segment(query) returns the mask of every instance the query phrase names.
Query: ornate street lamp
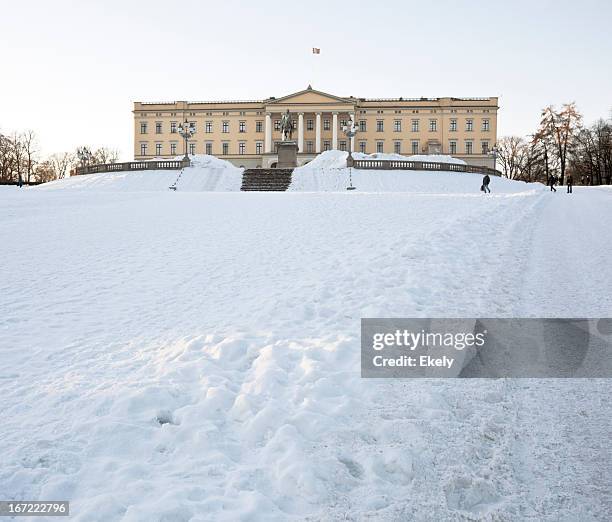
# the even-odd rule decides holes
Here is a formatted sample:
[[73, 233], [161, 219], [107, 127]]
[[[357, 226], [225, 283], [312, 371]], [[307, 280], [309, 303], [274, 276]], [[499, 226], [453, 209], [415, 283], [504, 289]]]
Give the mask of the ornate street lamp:
[[353, 137], [358, 133], [358, 129], [352, 119], [349, 119], [346, 125], [343, 126], [342, 129], [348, 139], [348, 149], [347, 166], [349, 169], [349, 186], [345, 189], [350, 190], [356, 190], [352, 183], [352, 169], [354, 162], [352, 155], [352, 151], [351, 142]]
[[195, 133], [195, 124], [192, 122], [188, 122], [186, 118], [185, 121], [178, 126], [178, 132], [184, 141], [184, 154], [183, 163], [186, 165], [190, 165], [190, 161], [188, 153], [188, 141]]

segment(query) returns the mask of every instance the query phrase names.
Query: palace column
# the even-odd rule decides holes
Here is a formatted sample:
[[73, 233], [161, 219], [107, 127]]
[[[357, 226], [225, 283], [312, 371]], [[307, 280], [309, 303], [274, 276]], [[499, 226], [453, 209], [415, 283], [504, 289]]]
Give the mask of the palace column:
[[272, 152], [272, 129], [271, 114], [266, 112], [265, 119], [265, 124], [264, 147], [264, 153], [268, 153]]
[[337, 112], [333, 112], [332, 117], [332, 147], [333, 151], [338, 149], [338, 114]]
[[321, 151], [321, 113], [317, 111], [316, 115], [315, 138], [315, 151], [318, 155]]
[[298, 116], [298, 130], [297, 128], [298, 136], [298, 152], [302, 153], [304, 150], [304, 113], [299, 113]]

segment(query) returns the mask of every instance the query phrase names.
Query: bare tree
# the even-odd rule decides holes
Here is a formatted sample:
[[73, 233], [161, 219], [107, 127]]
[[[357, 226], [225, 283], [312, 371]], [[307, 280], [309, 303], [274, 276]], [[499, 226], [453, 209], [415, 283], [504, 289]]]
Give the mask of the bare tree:
[[62, 153], [57, 153], [52, 155], [49, 159], [50, 164], [53, 171], [53, 179], [61, 179], [65, 178], [70, 168], [74, 162], [74, 156], [67, 152]]
[[93, 154], [94, 163], [99, 164], [116, 163], [119, 157], [119, 151], [115, 149], [109, 149], [105, 147], [101, 147], [96, 150]]
[[610, 184], [612, 175], [612, 124], [600, 120], [589, 128], [583, 128], [575, 135], [572, 147], [572, 153], [569, 161], [569, 165], [575, 174], [581, 178], [581, 181], [591, 185]]
[[15, 164], [15, 170], [17, 178], [17, 181], [21, 183], [23, 181], [23, 177], [25, 154], [24, 144], [20, 135], [16, 133], [13, 133], [13, 137], [11, 139], [12, 148], [12, 152]]
[[526, 143], [523, 138], [516, 136], [507, 136], [501, 138], [498, 143], [498, 158], [504, 175], [509, 179], [517, 179], [521, 173], [524, 161]]
[[37, 144], [36, 133], [32, 130], [28, 130], [22, 133], [20, 137], [22, 144], [24, 155], [25, 170], [27, 183], [30, 183], [32, 174], [34, 173], [36, 162], [36, 155], [38, 151], [36, 150]]
[[543, 111], [538, 133], [549, 138], [553, 145], [553, 151], [559, 163], [560, 177], [560, 184], [564, 183], [565, 172], [567, 164], [568, 154], [574, 137], [581, 127], [582, 117], [577, 108], [574, 102], [563, 104], [561, 111], [556, 111], [553, 106], [546, 107]]
[[57, 179], [55, 170], [52, 162], [49, 158], [37, 164], [35, 170], [35, 174], [36, 180], [42, 183], [46, 183]]
[[12, 140], [10, 137], [0, 134], [0, 182], [7, 183], [15, 181], [15, 167], [16, 169], [14, 154], [14, 149]]

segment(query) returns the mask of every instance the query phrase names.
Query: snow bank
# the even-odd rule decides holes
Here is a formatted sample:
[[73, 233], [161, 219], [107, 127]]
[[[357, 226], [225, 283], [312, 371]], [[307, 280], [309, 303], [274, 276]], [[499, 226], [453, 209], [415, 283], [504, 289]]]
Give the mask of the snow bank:
[[[38, 188], [47, 190], [66, 189], [107, 191], [167, 191], [170, 186], [176, 183], [177, 191], [240, 191], [243, 169], [236, 167], [229, 162], [209, 155], [193, 155], [191, 166], [180, 171], [176, 170], [155, 170], [103, 173], [75, 176], [42, 185]], [[181, 155], [173, 159], [182, 159]]]
[[[208, 191], [240, 191], [243, 169], [236, 167], [229, 162], [209, 155], [194, 155], [192, 159], [192, 165], [182, 171], [168, 170], [156, 170], [104, 173], [76, 176], [39, 186], [35, 190], [69, 189], [103, 191], [165, 191], [176, 183], [177, 191], [195, 192]], [[353, 184], [361, 192], [403, 192], [433, 194], [466, 194], [479, 195], [482, 178], [480, 174], [439, 171], [381, 170], [364, 170], [352, 169]], [[333, 150], [322, 153], [306, 165], [294, 170], [290, 191], [303, 191], [344, 192], [349, 183], [349, 171], [346, 167], [347, 152]], [[517, 194], [532, 193], [543, 188], [541, 184], [530, 184], [493, 177], [491, 183], [491, 189], [494, 194]], [[439, 161], [453, 163], [465, 163], [450, 156], [437, 155], [408, 157], [395, 154], [370, 154], [354, 153], [356, 159], [409, 160]]]
[[[479, 195], [483, 176], [476, 173], [466, 173], [443, 171], [383, 170], [367, 170], [353, 169], [350, 174], [346, 164], [347, 152], [333, 150], [324, 152], [309, 163], [294, 170], [290, 191], [319, 191], [328, 192], [345, 191], [349, 183], [349, 174], [352, 175], [352, 183], [361, 192], [404, 192], [434, 194], [472, 194]], [[492, 176], [490, 187], [493, 193], [514, 194], [530, 194], [545, 188], [540, 184], [529, 184]], [[440, 161], [450, 163], [466, 163], [461, 160], [447, 156], [439, 155], [406, 157], [394, 154], [376, 154], [370, 155], [355, 153], [354, 159], [412, 160], [421, 161]]]
[[[440, 162], [466, 165], [466, 161], [446, 155], [420, 155], [406, 156], [398, 154], [388, 153], [380, 153], [366, 154], [358, 152], [353, 152], [353, 158], [359, 160], [370, 160], [374, 159], [379, 160], [411, 161]], [[312, 168], [342, 168], [346, 166], [346, 160], [348, 153], [344, 151], [334, 150], [324, 151], [306, 165]]]

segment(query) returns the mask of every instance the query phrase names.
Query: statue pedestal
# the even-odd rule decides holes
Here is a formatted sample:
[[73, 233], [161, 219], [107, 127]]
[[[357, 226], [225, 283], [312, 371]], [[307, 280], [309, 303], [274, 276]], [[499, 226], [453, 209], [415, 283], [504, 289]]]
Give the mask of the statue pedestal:
[[278, 143], [277, 153], [278, 157], [277, 168], [293, 168], [297, 167], [297, 158], [298, 146], [295, 141], [285, 141]]

